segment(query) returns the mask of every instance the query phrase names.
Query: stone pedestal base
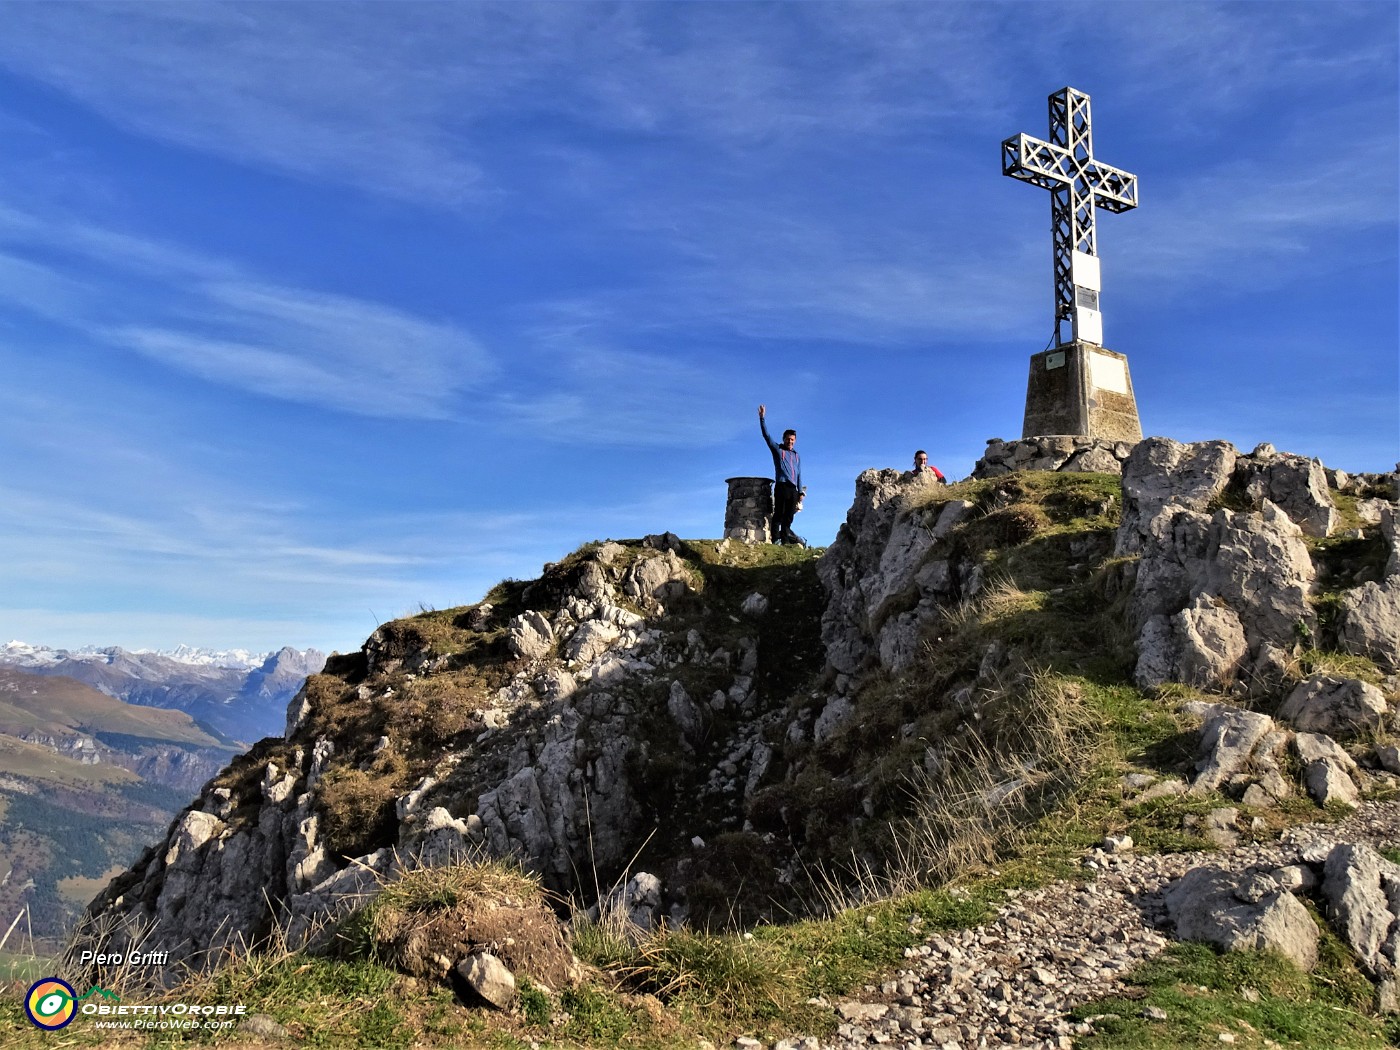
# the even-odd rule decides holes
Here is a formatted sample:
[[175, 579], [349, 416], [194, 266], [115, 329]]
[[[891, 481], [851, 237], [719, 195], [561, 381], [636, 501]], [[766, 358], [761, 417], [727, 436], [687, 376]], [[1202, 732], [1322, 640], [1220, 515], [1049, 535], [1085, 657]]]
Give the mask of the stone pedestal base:
[[1090, 343], [1073, 342], [1033, 355], [1030, 362], [1026, 404], [1022, 438], [1050, 435], [1067, 435], [1093, 438], [1107, 441], [1136, 443], [1142, 439], [1142, 434], [1126, 356]]
[[769, 542], [771, 537], [770, 526], [773, 510], [772, 488], [774, 484], [773, 479], [758, 477], [736, 477], [727, 479], [728, 491], [724, 524], [724, 537], [735, 539], [748, 544]]

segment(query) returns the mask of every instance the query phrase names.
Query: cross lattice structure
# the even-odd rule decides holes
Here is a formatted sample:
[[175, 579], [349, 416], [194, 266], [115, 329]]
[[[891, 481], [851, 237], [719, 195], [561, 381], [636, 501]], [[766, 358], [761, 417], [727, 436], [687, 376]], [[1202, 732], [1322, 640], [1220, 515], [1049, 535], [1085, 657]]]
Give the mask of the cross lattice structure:
[[1004, 140], [1001, 149], [1003, 174], [1043, 187], [1051, 191], [1055, 304], [1055, 345], [1081, 340], [1102, 345], [1102, 318], [1099, 308], [1101, 285], [1095, 228], [1096, 207], [1118, 214], [1138, 206], [1137, 176], [1097, 161], [1093, 155], [1089, 94], [1066, 87], [1048, 96], [1050, 140], [1046, 142], [1023, 133]]

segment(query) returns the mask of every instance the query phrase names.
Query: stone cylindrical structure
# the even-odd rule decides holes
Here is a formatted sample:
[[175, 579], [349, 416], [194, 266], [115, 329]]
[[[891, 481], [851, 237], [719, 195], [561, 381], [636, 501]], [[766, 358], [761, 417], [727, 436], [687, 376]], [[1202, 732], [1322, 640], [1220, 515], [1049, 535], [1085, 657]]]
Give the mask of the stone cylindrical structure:
[[728, 491], [724, 524], [724, 537], [735, 539], [748, 544], [769, 542], [771, 537], [770, 526], [773, 510], [772, 488], [774, 484], [773, 479], [761, 477], [735, 477], [726, 479]]

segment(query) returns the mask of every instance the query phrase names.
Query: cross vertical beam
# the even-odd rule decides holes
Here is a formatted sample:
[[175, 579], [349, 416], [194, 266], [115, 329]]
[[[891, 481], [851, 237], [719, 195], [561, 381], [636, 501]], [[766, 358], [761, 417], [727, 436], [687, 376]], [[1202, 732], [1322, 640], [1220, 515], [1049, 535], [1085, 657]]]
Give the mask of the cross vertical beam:
[[1021, 134], [1002, 141], [1002, 174], [1035, 184], [1051, 191], [1056, 346], [1080, 340], [1102, 346], [1102, 317], [1099, 307], [1101, 284], [1095, 227], [1096, 207], [1117, 213], [1137, 207], [1138, 199], [1137, 176], [1097, 161], [1093, 155], [1089, 95], [1067, 86], [1049, 96], [1049, 142]]

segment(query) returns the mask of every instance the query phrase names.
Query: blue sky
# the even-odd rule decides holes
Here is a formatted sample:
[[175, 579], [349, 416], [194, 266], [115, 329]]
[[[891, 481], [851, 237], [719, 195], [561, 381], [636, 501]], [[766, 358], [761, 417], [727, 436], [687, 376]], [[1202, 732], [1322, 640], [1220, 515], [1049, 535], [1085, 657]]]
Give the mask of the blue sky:
[[726, 476], [768, 472], [754, 409], [797, 429], [810, 495], [796, 526], [815, 543], [831, 541], [864, 467], [906, 465], [919, 446], [951, 477], [967, 475], [988, 438], [1019, 436], [1027, 361], [1052, 331], [1048, 193], [1000, 175], [998, 143], [1016, 132], [1046, 136], [1046, 95], [1068, 84], [1091, 94], [1098, 158], [1140, 176], [1141, 208], [1099, 218], [1106, 345], [1128, 354], [1145, 431], [1185, 440], [1225, 438], [1246, 449], [1264, 440], [1350, 470], [1392, 470], [1398, 454], [1397, 15], [1394, 3], [399, 4], [0, 4], [0, 636], [53, 645], [356, 648], [378, 622], [419, 608], [469, 603], [502, 576], [527, 577], [588, 539], [670, 530], [692, 538], [720, 534]]

